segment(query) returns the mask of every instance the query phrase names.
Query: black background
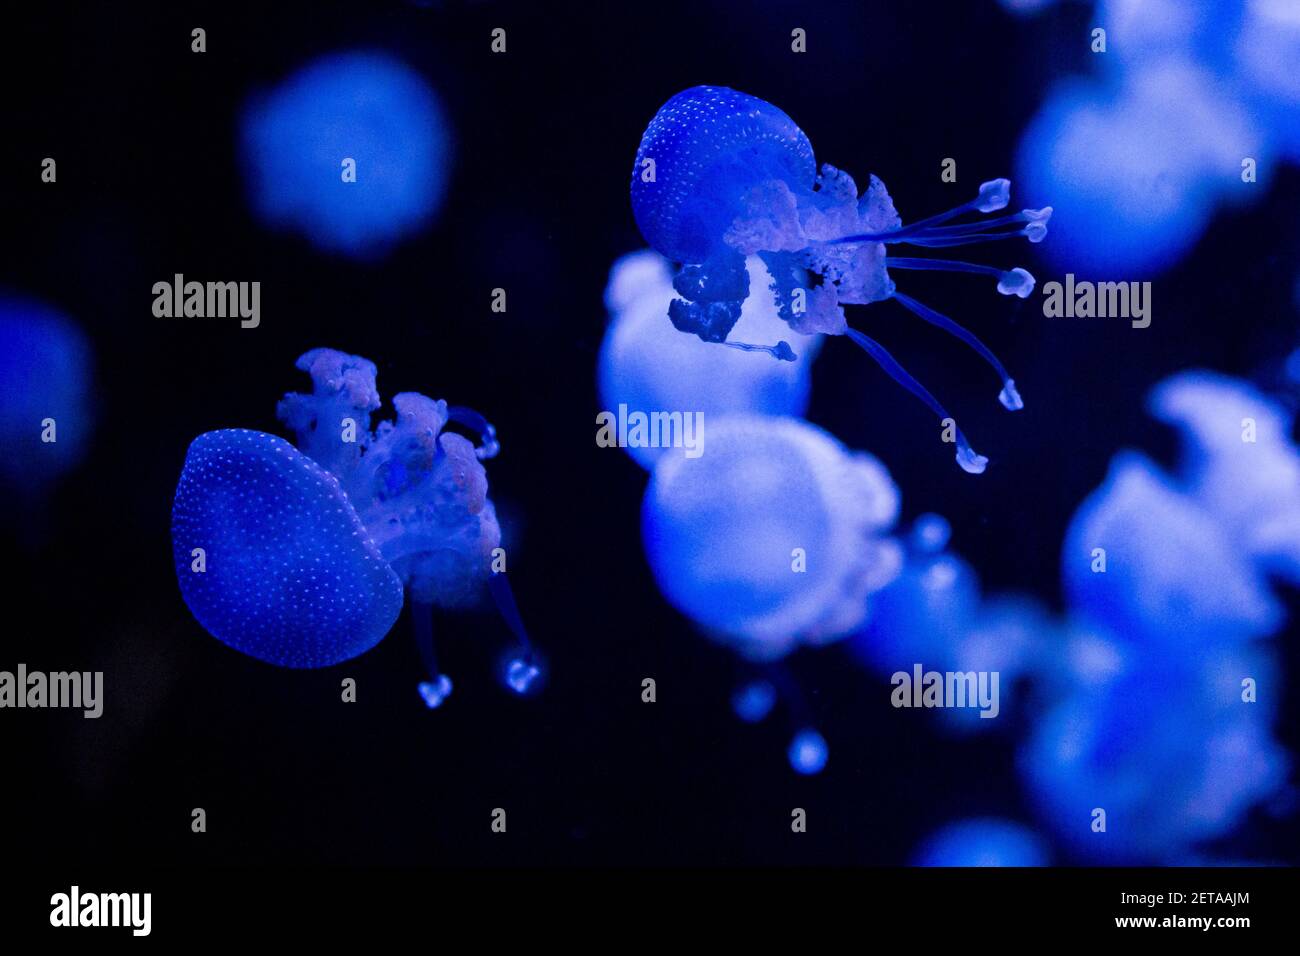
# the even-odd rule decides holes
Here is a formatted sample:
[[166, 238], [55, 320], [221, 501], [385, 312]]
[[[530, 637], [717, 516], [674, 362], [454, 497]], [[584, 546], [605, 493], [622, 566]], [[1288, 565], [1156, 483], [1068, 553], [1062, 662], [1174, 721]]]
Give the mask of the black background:
[[[606, 319], [601, 296], [612, 260], [642, 246], [628, 206], [628, 180], [640, 132], [664, 99], [697, 82], [733, 86], [775, 102], [808, 132], [821, 160], [884, 179], [906, 220], [964, 201], [977, 181], [1010, 174], [1017, 137], [1053, 78], [1089, 70], [1085, 6], [1022, 22], [985, 3], [685, 3], [637, 4], [480, 3], [386, 4], [42, 5], [39, 14], [5, 15], [0, 285], [49, 301], [80, 321], [95, 344], [101, 420], [83, 466], [53, 490], [43, 513], [6, 508], [3, 668], [105, 670], [105, 717], [23, 710], [3, 713], [6, 850], [72, 860], [156, 863], [900, 863], [935, 826], [972, 813], [1031, 819], [1013, 772], [1017, 727], [962, 741], [888, 704], [888, 683], [835, 646], [790, 661], [832, 750], [825, 774], [799, 779], [783, 759], [790, 724], [740, 725], [727, 706], [738, 665], [666, 606], [644, 565], [637, 518], [646, 475], [621, 452], [594, 446], [595, 360]], [[292, 361], [311, 346], [337, 347], [375, 360], [382, 395], [413, 389], [483, 410], [504, 442], [488, 476], [511, 541], [511, 583], [552, 671], [543, 695], [520, 701], [497, 685], [491, 668], [507, 632], [494, 615], [439, 615], [434, 628], [457, 691], [445, 709], [427, 712], [413, 690], [420, 669], [407, 614], [373, 652], [327, 671], [282, 671], [233, 652], [204, 633], [181, 601], [171, 564], [168, 512], [187, 444], [202, 431], [234, 425], [276, 432], [275, 400], [305, 383]], [[961, 277], [936, 277], [923, 298], [981, 333], [1016, 376], [1028, 408], [1009, 417], [990, 399], [983, 365], [891, 303], [863, 310], [860, 323], [944, 399], [993, 466], [978, 480], [961, 472], [933, 436], [929, 415], [846, 341], [828, 341], [816, 365], [810, 419], [886, 462], [903, 492], [905, 517], [941, 510], [990, 590], [1027, 589], [1059, 607], [1058, 552], [1071, 513], [1121, 447], [1137, 445], [1168, 461], [1175, 444], [1142, 413], [1144, 392], [1165, 374], [1192, 365], [1267, 377], [1295, 343], [1294, 283], [1300, 268], [1300, 176], [1288, 169], [1255, 208], [1221, 214], [1191, 256], [1156, 282], [1152, 327], [1044, 321], [1036, 304], [970, 290]], [[242, 102], [317, 54], [360, 47], [387, 49], [427, 75], [450, 114], [457, 149], [448, 199], [437, 224], [375, 265], [330, 258], [297, 237], [265, 232], [248, 212], [234, 136]], [[262, 281], [262, 327], [153, 318], [151, 285], [173, 275]], [[1296, 836], [1259, 817], [1225, 847], [1233, 857], [1295, 858]], [[1295, 697], [1289, 694], [1279, 733], [1296, 750]], [[58, 158], [58, 185], [39, 183], [42, 157]], [[939, 161], [958, 158], [959, 184], [940, 183]], [[809, 809], [809, 833], [790, 834], [793, 806]], [[491, 808], [508, 809], [508, 835], [489, 832]], [[509, 53], [490, 54], [489, 31], [506, 27]], [[340, 703], [341, 678], [358, 680], [359, 703]], [[492, 288], [508, 289], [508, 313], [489, 311]], [[192, 27], [207, 29], [208, 53], [190, 53]], [[191, 808], [207, 809], [208, 833], [191, 833]], [[794, 26], [808, 30], [808, 53], [789, 51]], [[658, 680], [658, 703], [640, 702], [642, 678]], [[1015, 257], [1047, 280], [1026, 246]]]

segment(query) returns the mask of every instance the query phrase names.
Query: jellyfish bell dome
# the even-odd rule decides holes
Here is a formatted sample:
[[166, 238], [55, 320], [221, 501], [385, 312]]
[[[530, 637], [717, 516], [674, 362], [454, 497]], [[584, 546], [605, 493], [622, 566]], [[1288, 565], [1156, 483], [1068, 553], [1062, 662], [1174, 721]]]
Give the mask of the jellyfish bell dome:
[[817, 174], [811, 141], [788, 115], [769, 102], [726, 87], [696, 86], [676, 94], [660, 108], [646, 129], [637, 152], [632, 181], [632, 202], [635, 218], [645, 240], [669, 258], [682, 262], [704, 262], [721, 249], [723, 233], [745, 212], [744, 195], [750, 190], [772, 179], [801, 185], [810, 192]]
[[643, 540], [651, 568], [666, 598], [710, 635], [755, 660], [778, 658], [801, 643], [823, 643], [842, 637], [860, 625], [866, 613], [867, 596], [885, 586], [898, 573], [902, 550], [887, 534], [898, 516], [899, 494], [883, 465], [869, 455], [851, 452], [822, 430], [793, 418], [737, 415], [706, 423], [707, 440], [699, 458], [663, 457], [655, 468], [643, 504]]

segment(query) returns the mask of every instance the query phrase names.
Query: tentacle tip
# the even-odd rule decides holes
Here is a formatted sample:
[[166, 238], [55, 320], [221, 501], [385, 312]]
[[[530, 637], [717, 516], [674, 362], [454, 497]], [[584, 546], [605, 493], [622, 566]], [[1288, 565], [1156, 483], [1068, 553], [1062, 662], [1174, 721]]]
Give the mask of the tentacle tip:
[[1013, 379], [1008, 378], [1005, 383], [1003, 388], [999, 394], [999, 402], [1009, 411], [1015, 411], [1023, 409], [1024, 403], [1017, 389]]
[[785, 361], [794, 362], [797, 358], [796, 354], [788, 343], [783, 340], [779, 340], [772, 353], [778, 360]]
[[1028, 221], [1024, 231], [1029, 242], [1036, 244], [1041, 242], [1046, 238], [1048, 230], [1048, 223], [1054, 210], [1050, 205], [1037, 210], [1027, 209], [1022, 211]]
[[433, 681], [420, 682], [417, 689], [426, 706], [431, 710], [439, 708], [452, 693], [452, 682], [446, 674], [440, 674]]
[[1005, 208], [1008, 204], [1010, 196], [1010, 179], [1000, 178], [980, 184], [979, 195], [975, 203], [975, 208], [984, 213], [994, 212]]
[[828, 750], [826, 742], [820, 733], [812, 729], [805, 729], [796, 734], [789, 747], [788, 758], [792, 769], [802, 775], [814, 775], [823, 771], [828, 759]]
[[527, 694], [534, 686], [541, 673], [540, 668], [526, 657], [515, 657], [508, 662], [505, 673], [505, 682], [510, 689], [521, 696]]
[[969, 445], [960, 445], [955, 456], [960, 467], [966, 472], [972, 474], [981, 474], [985, 471], [988, 461], [988, 457], [977, 454]]
[[748, 723], [757, 723], [762, 721], [772, 710], [776, 700], [776, 693], [772, 684], [764, 680], [758, 680], [750, 683], [737, 690], [732, 699], [733, 710], [740, 719]]
[[1011, 270], [1003, 273], [997, 285], [998, 292], [1004, 295], [1014, 295], [1022, 299], [1028, 298], [1035, 286], [1036, 281], [1033, 275], [1023, 268], [1016, 267]]

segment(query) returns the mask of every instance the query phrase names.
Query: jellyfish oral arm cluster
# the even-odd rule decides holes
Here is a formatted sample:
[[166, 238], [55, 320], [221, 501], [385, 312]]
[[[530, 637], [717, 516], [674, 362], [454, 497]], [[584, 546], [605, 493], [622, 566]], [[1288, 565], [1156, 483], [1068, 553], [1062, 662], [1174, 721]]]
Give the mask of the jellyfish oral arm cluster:
[[[174, 560], [183, 598], [200, 624], [223, 643], [262, 661], [301, 669], [328, 666], [365, 653], [390, 631], [409, 591], [417, 639], [430, 677], [419, 689], [428, 706], [437, 706], [450, 691], [450, 680], [437, 670], [432, 641], [431, 609], [474, 606], [484, 589], [494, 598], [519, 645], [518, 655], [507, 664], [506, 684], [522, 694], [540, 672], [504, 573], [497, 573], [491, 562], [500, 547], [500, 533], [482, 461], [500, 449], [493, 428], [480, 414], [409, 392], [393, 397], [396, 419], [371, 428], [371, 414], [381, 406], [374, 364], [362, 358], [325, 348], [306, 352], [296, 364], [313, 379], [312, 393], [285, 395], [278, 415], [297, 436], [297, 446], [265, 433], [234, 428], [206, 433], [192, 443], [176, 490], [172, 523]], [[453, 422], [473, 432], [480, 443], [445, 429]]]
[[827, 164], [817, 168], [810, 140], [788, 115], [761, 99], [723, 87], [698, 86], [673, 96], [650, 121], [638, 149], [631, 185], [633, 211], [644, 238], [663, 256], [682, 264], [673, 281], [678, 296], [668, 307], [673, 326], [707, 341], [792, 361], [796, 355], [785, 340], [772, 344], [737, 342], [728, 338], [751, 291], [745, 257], [758, 255], [771, 275], [770, 293], [784, 322], [795, 332], [847, 335], [945, 423], [952, 423], [958, 463], [969, 472], [982, 472], [988, 460], [976, 454], [946, 411], [878, 342], [848, 325], [843, 306], [895, 299], [913, 314], [964, 341], [992, 367], [1000, 382], [999, 400], [1008, 411], [1024, 407], [1014, 381], [989, 349], [966, 328], [897, 289], [889, 270], [958, 272], [992, 277], [1000, 293], [1027, 299], [1036, 281], [1024, 268], [1003, 269], [961, 261], [887, 255], [888, 244], [943, 248], [1022, 237], [1035, 244], [1045, 238], [1052, 208], [1030, 209], [969, 223], [953, 223], [965, 215], [998, 213], [1009, 205], [1010, 183], [1005, 178], [985, 182], [975, 198], [946, 212], [904, 226], [883, 183], [875, 176], [860, 197], [852, 176]]

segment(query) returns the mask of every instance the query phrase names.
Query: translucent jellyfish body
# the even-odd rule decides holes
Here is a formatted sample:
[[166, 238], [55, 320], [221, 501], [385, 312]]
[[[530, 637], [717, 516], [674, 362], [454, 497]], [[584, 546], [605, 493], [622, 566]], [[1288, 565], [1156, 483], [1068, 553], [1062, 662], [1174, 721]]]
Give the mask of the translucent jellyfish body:
[[[674, 296], [670, 266], [658, 253], [648, 250], [623, 257], [612, 267], [605, 300], [611, 317], [600, 352], [598, 375], [603, 408], [651, 414], [658, 412], [703, 413], [706, 422], [731, 413], [751, 413], [784, 416], [801, 416], [807, 405], [810, 388], [810, 368], [820, 343], [820, 336], [790, 335], [799, 351], [795, 362], [767, 362], [739, 351], [713, 348], [694, 337], [680, 335], [663, 319]], [[760, 339], [791, 331], [781, 321], [771, 300], [755, 296], [746, 301], [734, 331], [739, 335]], [[628, 446], [627, 452], [648, 470], [663, 454], [681, 454], [679, 447]], [[758, 257], [751, 257], [746, 266], [754, 282], [767, 273]]]
[[450, 139], [446, 118], [435, 94], [419, 74], [386, 53], [355, 52], [326, 56], [311, 63], [270, 92], [253, 98], [243, 116], [242, 147], [251, 204], [260, 219], [275, 228], [296, 230], [326, 251], [364, 258], [381, 256], [392, 244], [429, 223], [442, 205], [449, 173]]
[[898, 493], [883, 466], [869, 455], [851, 453], [824, 432], [797, 419], [743, 415], [708, 421], [705, 453], [696, 458], [662, 457], [656, 465], [643, 504], [643, 539], [650, 566], [665, 597], [710, 637], [731, 647], [766, 675], [737, 692], [732, 704], [743, 720], [759, 721], [772, 709], [779, 689], [791, 705], [798, 728], [787, 754], [797, 773], [818, 773], [827, 762], [827, 743], [809, 724], [796, 686], [774, 662], [801, 644], [823, 644], [846, 636], [862, 623], [869, 597], [899, 573], [900, 548], [888, 535], [898, 512]]
[[654, 471], [643, 504], [643, 535], [647, 556], [659, 586], [670, 602], [711, 636], [756, 661], [781, 657], [800, 643], [821, 644], [843, 637], [860, 625], [866, 613], [866, 596], [890, 583], [899, 570], [899, 545], [887, 536], [898, 514], [898, 492], [884, 467], [870, 455], [850, 452], [825, 432], [797, 419], [734, 415], [708, 423], [706, 450], [699, 458], [663, 458]]
[[1164, 381], [1153, 390], [1148, 404], [1154, 416], [1182, 430], [1184, 450], [1179, 476], [1182, 486], [1230, 534], [1235, 551], [1249, 557], [1261, 573], [1300, 584], [1300, 450], [1290, 438], [1294, 415], [1245, 382], [1207, 371], [1187, 371]]
[[1194, 642], [1233, 642], [1263, 636], [1281, 624], [1281, 609], [1269, 591], [1266, 579], [1243, 554], [1240, 541], [1199, 501], [1181, 490], [1150, 461], [1132, 451], [1116, 457], [1105, 483], [1079, 507], [1067, 533], [1062, 559], [1065, 590], [1074, 611], [1121, 634], [1184, 651]]
[[[504, 574], [492, 565], [501, 538], [482, 461], [498, 451], [494, 430], [478, 414], [414, 393], [400, 393], [392, 400], [398, 416], [370, 431], [371, 414], [380, 407], [375, 366], [365, 359], [324, 348], [305, 352], [296, 365], [312, 377], [313, 393], [285, 395], [277, 414], [297, 436], [297, 447], [264, 432], [230, 429], [205, 433], [192, 443], [176, 490], [172, 525], [174, 559], [182, 595], [198, 622], [225, 644], [261, 660], [286, 667], [323, 667], [349, 659], [370, 649], [387, 634], [402, 609], [404, 590], [410, 594], [417, 635], [430, 675], [419, 692], [434, 707], [450, 692], [450, 680], [438, 671], [433, 655], [431, 610], [476, 604], [486, 585], [523, 648], [504, 674], [508, 686], [523, 693], [539, 674]], [[452, 423], [476, 434], [481, 444], [447, 429]]]
[[91, 351], [86, 337], [70, 319], [45, 304], [0, 292], [0, 392], [5, 397], [0, 405], [0, 437], [6, 452], [0, 459], [0, 476], [6, 487], [29, 499], [39, 495], [49, 483], [77, 464], [86, 453], [93, 422]]
[[[1184, 864], [1196, 860], [1206, 844], [1238, 827], [1251, 807], [1273, 796], [1286, 781], [1288, 760], [1270, 733], [1278, 687], [1274, 663], [1264, 651], [1244, 645], [1219, 645], [1212, 655], [1193, 651], [1176, 654], [1095, 631], [1085, 635], [1086, 646], [1071, 648], [1066, 656], [1079, 671], [1070, 682], [1071, 689], [1038, 719], [1021, 753], [1020, 767], [1041, 819], [1078, 861], [1112, 864]], [[1248, 678], [1259, 686], [1258, 700], [1246, 702], [1242, 682]]]
[[1058, 266], [1089, 277], [1109, 278], [1110, 274], [1155, 274], [1179, 260], [1199, 238], [1221, 200], [1240, 190], [1242, 156], [1264, 157], [1266, 147], [1260, 125], [1240, 103], [1225, 97], [1216, 75], [1197, 63], [1176, 61], [1140, 70], [1118, 89], [1100, 82], [1074, 81], [1055, 90], [1025, 131], [1019, 151], [1018, 174], [1031, 191], [1050, 190], [1057, 213], [1050, 253]]
[[905, 550], [901, 573], [873, 598], [865, 624], [852, 640], [853, 651], [881, 674], [911, 673], [917, 663], [926, 671], [999, 674], [997, 720], [980, 716], [980, 708], [943, 708], [936, 715], [950, 731], [987, 731], [1010, 726], [1019, 707], [1016, 682], [1034, 672], [1056, 628], [1047, 611], [1037, 600], [1015, 593], [984, 597], [976, 570], [958, 555], [946, 549], [951, 534], [947, 521], [936, 515], [922, 515], [903, 541]]
[[1001, 382], [1000, 402], [1011, 411], [1023, 406], [1014, 382], [991, 352], [970, 332], [896, 288], [890, 270], [936, 270], [990, 276], [1003, 294], [1028, 297], [1034, 278], [1022, 268], [1007, 270], [953, 260], [890, 256], [885, 247], [895, 244], [940, 248], [1024, 236], [1034, 243], [1044, 239], [1051, 208], [1032, 209], [972, 223], [952, 224], [961, 215], [1002, 211], [1009, 201], [1009, 180], [984, 182], [976, 198], [942, 214], [903, 226], [882, 181], [874, 177], [861, 197], [850, 175], [827, 164], [818, 169], [810, 141], [789, 116], [768, 102], [724, 87], [699, 86], [673, 96], [650, 121], [638, 149], [631, 182], [632, 209], [643, 236], [655, 250], [682, 266], [672, 281], [677, 295], [667, 312], [674, 327], [704, 340], [791, 361], [797, 356], [788, 342], [745, 342], [731, 336], [752, 289], [745, 259], [755, 255], [768, 267], [768, 292], [782, 320], [794, 333], [848, 335], [901, 384], [936, 412], [964, 470], [979, 473], [986, 465], [938, 402], [876, 342], [847, 324], [843, 306], [895, 299], [918, 317], [962, 339], [989, 363]]
[[1048, 865], [1048, 853], [1044, 842], [1027, 827], [1008, 820], [993, 818], [974, 818], [949, 824], [926, 839], [913, 855], [912, 865], [928, 867], [1034, 867]]

